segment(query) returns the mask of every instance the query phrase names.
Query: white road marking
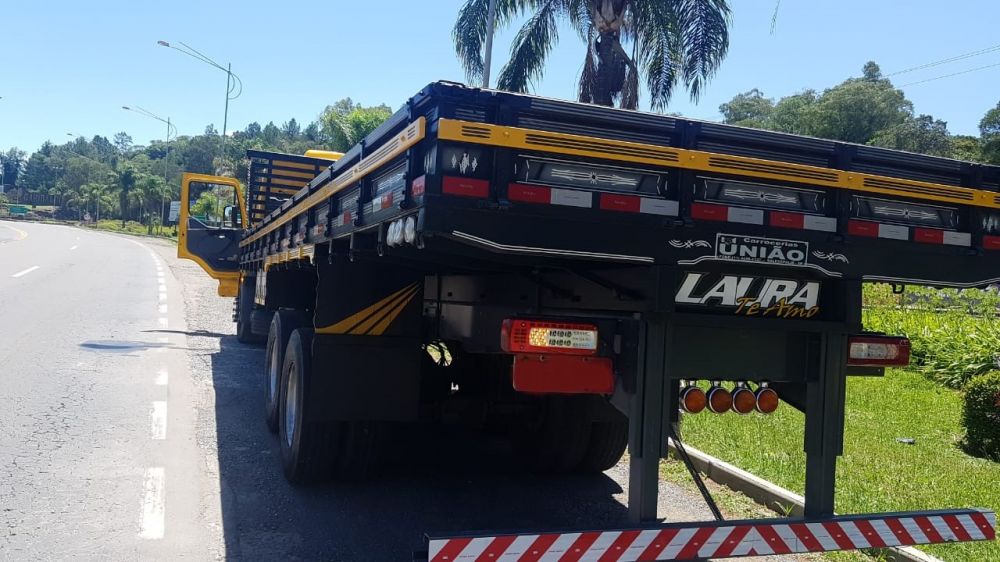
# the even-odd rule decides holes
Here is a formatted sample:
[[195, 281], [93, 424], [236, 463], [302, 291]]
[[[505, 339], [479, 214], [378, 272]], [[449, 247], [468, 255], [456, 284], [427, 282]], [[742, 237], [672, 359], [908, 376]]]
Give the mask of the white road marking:
[[166, 438], [167, 414], [167, 401], [155, 401], [152, 403], [151, 416], [151, 437], [155, 440], [162, 440]]
[[158, 370], [157, 375], [155, 380], [155, 384], [161, 386], [166, 386], [168, 383], [168, 371], [166, 367], [163, 367]]
[[160, 539], [164, 538], [165, 518], [165, 505], [164, 501], [165, 491], [165, 469], [161, 467], [147, 468], [144, 474], [140, 532], [139, 537], [145, 539]]
[[168, 312], [168, 305], [166, 304], [162, 304], [158, 305], [158, 311], [159, 313], [164, 314]]
[[40, 266], [33, 266], [29, 268], [14, 274], [10, 277], [17, 278], [26, 275], [40, 268]]
[[168, 318], [164, 317], [160, 317], [162, 318], [158, 318], [158, 326], [161, 328], [167, 328], [168, 326]]
[[74, 245], [69, 248], [71, 251], [77, 249], [78, 247], [78, 245]]
[[165, 292], [166, 290], [166, 285], [161, 283], [160, 285], [159, 283], [158, 290], [161, 292]]
[[167, 300], [167, 293], [165, 292], [159, 292], [159, 301], [161, 301], [162, 302]]

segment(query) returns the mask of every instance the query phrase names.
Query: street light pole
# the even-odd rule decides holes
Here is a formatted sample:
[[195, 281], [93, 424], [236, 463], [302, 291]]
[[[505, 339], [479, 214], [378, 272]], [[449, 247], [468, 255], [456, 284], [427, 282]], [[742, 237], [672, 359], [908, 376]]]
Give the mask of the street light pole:
[[227, 88], [224, 113], [224, 121], [222, 133], [220, 158], [225, 161], [225, 148], [226, 140], [229, 102], [238, 98], [242, 93], [243, 86], [240, 78], [231, 69], [231, 62], [224, 67], [207, 56], [187, 44], [180, 42], [181, 47], [177, 47], [166, 41], [158, 40], [158, 45], [172, 49], [189, 56], [220, 70], [227, 74]]
[[[164, 169], [163, 173], [165, 186], [169, 189], [168, 168], [168, 163], [170, 151], [170, 146], [169, 141], [172, 132], [177, 138], [177, 128], [172, 124], [169, 116], [165, 119], [139, 106], [129, 107], [131, 106], [122, 106], [122, 110], [130, 111], [165, 123], [167, 127], [165, 142], [166, 147], [163, 165]], [[164, 223], [165, 209], [165, 194], [161, 192], [161, 207], [160, 224]]]

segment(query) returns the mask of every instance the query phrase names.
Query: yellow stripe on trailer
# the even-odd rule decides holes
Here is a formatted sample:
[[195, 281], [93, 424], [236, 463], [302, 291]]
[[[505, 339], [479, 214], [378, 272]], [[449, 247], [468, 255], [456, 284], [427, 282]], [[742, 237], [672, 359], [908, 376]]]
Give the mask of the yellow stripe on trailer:
[[739, 176], [782, 181], [856, 191], [991, 208], [1000, 208], [1000, 196], [995, 192], [921, 181], [777, 161], [594, 137], [441, 118], [438, 122], [438, 139], [445, 140], [645, 164]]

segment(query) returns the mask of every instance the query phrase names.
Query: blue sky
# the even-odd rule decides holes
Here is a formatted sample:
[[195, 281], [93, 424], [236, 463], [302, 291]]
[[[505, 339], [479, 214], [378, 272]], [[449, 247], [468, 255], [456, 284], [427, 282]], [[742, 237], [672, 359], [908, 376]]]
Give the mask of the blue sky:
[[[30, 152], [47, 139], [60, 143], [69, 139], [66, 133], [111, 135], [126, 130], [139, 144], [165, 136], [163, 124], [122, 110], [121, 105], [138, 105], [164, 117], [170, 116], [183, 135], [201, 133], [209, 122], [221, 129], [226, 74], [155, 43], [158, 39], [186, 42], [224, 64], [230, 61], [246, 86], [243, 96], [230, 105], [230, 131], [252, 121], [280, 123], [292, 117], [307, 124], [328, 104], [347, 96], [366, 104], [386, 103], [395, 108], [429, 81], [464, 79], [449, 34], [461, 0], [387, 0], [310, 2], [170, 0], [160, 2], [55, 0], [47, 2], [8, 0], [0, 14], [0, 150], [16, 145]], [[729, 0], [734, 10], [730, 54], [698, 104], [681, 92], [667, 110], [696, 118], [719, 119], [718, 106], [736, 94], [757, 87], [773, 98], [810, 88], [823, 89], [859, 73], [864, 62], [873, 58], [887, 73], [995, 45], [1000, 6], [995, 0], [964, 0], [945, 4], [929, 0], [782, 0], [775, 33], [770, 31], [773, 0]], [[1000, 71], [998, 67], [903, 88], [917, 110], [947, 121], [953, 133], [975, 133], [981, 116], [1000, 101]], [[572, 99], [582, 59], [582, 44], [572, 31], [564, 30], [536, 94]], [[894, 77], [897, 86], [1000, 62], [1000, 50], [986, 55]], [[513, 30], [497, 37], [494, 59], [504, 63]]]

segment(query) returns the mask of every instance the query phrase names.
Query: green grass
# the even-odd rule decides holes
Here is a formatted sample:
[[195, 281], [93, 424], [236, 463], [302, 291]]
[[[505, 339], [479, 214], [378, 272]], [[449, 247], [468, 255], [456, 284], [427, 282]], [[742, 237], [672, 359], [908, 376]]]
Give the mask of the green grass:
[[[845, 452], [838, 465], [837, 510], [841, 513], [861, 513], [957, 507], [982, 507], [1000, 511], [1000, 464], [967, 456], [958, 447], [963, 431], [959, 423], [961, 395], [945, 388], [912, 371], [890, 370], [884, 378], [851, 378], [848, 382], [846, 417]], [[777, 413], [771, 416], [752, 415], [748, 416], [700, 414], [685, 417], [682, 423], [683, 436], [689, 444], [801, 495], [804, 489], [805, 457], [802, 451], [804, 416], [784, 403]], [[969, 562], [1000, 561], [1000, 542], [920, 547], [943, 560]], [[895, 442], [898, 437], [915, 438], [915, 446]]]
[[913, 365], [930, 378], [952, 388], [961, 388], [970, 378], [997, 368], [997, 358], [1000, 353], [1000, 294], [994, 291], [917, 288], [910, 288], [902, 295], [893, 294], [887, 285], [866, 285], [864, 294], [866, 307], [863, 316], [866, 329], [909, 337], [912, 345]]
[[[93, 224], [88, 227], [99, 230], [137, 235], [149, 235], [149, 230], [147, 226], [134, 221], [128, 221], [123, 228], [121, 220], [101, 220]], [[177, 241], [173, 227], [164, 227], [160, 229], [154, 226], [152, 235]], [[162, 231], [162, 235], [157, 233]]]

